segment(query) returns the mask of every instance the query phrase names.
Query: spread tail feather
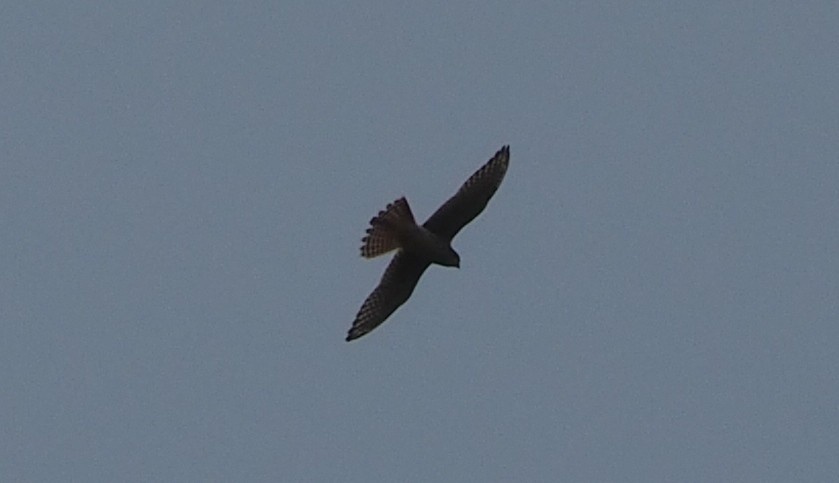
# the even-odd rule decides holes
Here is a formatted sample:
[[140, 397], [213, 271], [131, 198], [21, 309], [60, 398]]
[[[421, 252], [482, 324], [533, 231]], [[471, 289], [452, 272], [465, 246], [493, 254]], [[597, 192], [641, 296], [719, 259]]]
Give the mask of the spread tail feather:
[[371, 258], [379, 256], [398, 248], [401, 246], [399, 232], [408, 224], [415, 224], [413, 215], [406, 199], [402, 197], [387, 205], [387, 207], [370, 220], [371, 227], [366, 230], [367, 235], [362, 240], [361, 255], [366, 258]]

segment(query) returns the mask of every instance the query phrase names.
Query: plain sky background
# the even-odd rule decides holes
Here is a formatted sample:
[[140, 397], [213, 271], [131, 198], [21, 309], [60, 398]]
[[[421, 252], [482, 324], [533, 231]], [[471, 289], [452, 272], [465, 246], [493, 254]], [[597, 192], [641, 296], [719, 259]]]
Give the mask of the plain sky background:
[[[738, 481], [830, 481], [839, 473], [839, 11], [836, 2], [52, 2], [5, 2], [0, 11], [0, 479], [4, 481]], [[510, 172], [485, 212], [455, 239], [462, 269], [429, 268], [410, 301], [374, 332], [348, 345], [343, 339], [362, 301], [378, 281], [388, 259], [362, 260], [357, 251], [369, 217], [403, 194], [422, 221], [503, 144], [511, 144]]]

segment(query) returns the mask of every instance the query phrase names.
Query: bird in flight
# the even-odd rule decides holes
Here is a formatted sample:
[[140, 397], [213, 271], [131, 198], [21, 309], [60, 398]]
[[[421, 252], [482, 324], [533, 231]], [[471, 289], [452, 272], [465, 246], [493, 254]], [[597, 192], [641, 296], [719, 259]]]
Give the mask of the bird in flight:
[[503, 146], [492, 158], [472, 175], [449, 200], [439, 208], [421, 225], [417, 224], [405, 197], [397, 199], [371, 219], [367, 234], [362, 240], [361, 255], [365, 258], [373, 258], [394, 250], [398, 250], [385, 271], [378, 285], [363, 303], [346, 337], [346, 341], [354, 340], [368, 333], [381, 324], [410, 297], [421, 276], [431, 263], [459, 268], [460, 258], [451, 246], [452, 239], [467, 224], [481, 213], [502, 182], [509, 164], [509, 146]]

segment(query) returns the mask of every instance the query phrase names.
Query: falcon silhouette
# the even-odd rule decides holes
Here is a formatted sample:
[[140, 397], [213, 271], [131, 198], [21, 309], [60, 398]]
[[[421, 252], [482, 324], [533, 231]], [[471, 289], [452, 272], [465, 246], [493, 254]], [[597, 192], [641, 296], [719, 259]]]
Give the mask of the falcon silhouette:
[[462, 228], [481, 213], [502, 182], [509, 164], [509, 146], [503, 146], [495, 155], [466, 181], [457, 192], [421, 225], [416, 224], [407, 200], [403, 197], [391, 203], [376, 216], [371, 219], [367, 234], [362, 240], [361, 255], [366, 258], [372, 258], [394, 250], [398, 250], [385, 271], [378, 285], [363, 303], [346, 337], [346, 341], [354, 340], [368, 333], [381, 324], [410, 297], [421, 276], [431, 263], [447, 266], [459, 267], [460, 257], [451, 247], [451, 241]]

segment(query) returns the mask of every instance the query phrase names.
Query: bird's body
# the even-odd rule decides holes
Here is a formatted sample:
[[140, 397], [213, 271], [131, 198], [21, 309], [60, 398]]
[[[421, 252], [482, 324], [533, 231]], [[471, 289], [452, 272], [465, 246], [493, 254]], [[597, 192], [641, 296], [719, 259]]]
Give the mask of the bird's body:
[[451, 267], [459, 267], [459, 256], [453, 249], [449, 241], [435, 234], [423, 226], [414, 224], [407, 228], [400, 238], [401, 245], [401, 250], [439, 265]]
[[422, 274], [432, 263], [444, 266], [459, 267], [460, 257], [451, 246], [451, 241], [457, 233], [483, 210], [503, 179], [509, 163], [509, 146], [504, 146], [483, 166], [468, 179], [453, 197], [445, 203], [421, 226], [416, 223], [407, 201], [404, 196], [390, 204], [376, 216], [372, 218], [361, 248], [361, 255], [366, 258], [372, 258], [394, 250], [398, 250], [385, 272], [379, 284], [363, 303], [347, 336], [347, 341], [363, 336], [385, 321], [391, 314], [409, 298]]

